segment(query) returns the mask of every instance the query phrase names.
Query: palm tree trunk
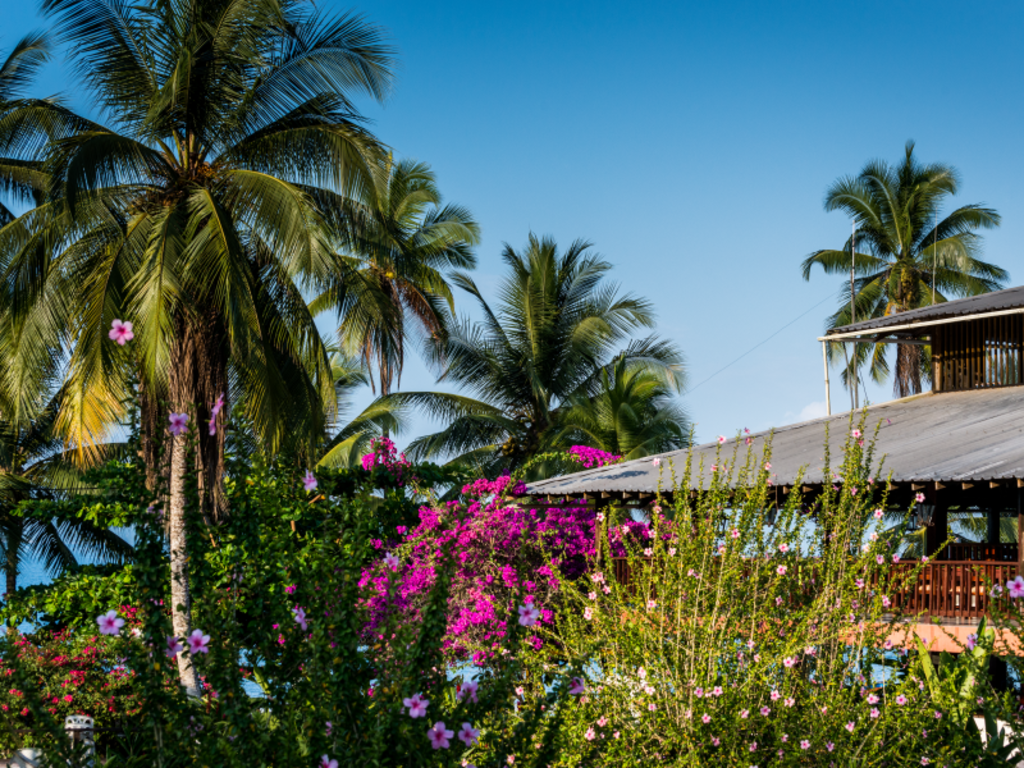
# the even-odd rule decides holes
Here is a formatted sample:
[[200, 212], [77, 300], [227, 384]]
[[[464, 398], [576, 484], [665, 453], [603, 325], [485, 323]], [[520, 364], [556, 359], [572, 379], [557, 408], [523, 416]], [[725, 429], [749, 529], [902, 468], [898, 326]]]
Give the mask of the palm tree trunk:
[[23, 523], [20, 519], [12, 518], [8, 526], [6, 560], [5, 566], [6, 586], [5, 593], [9, 598], [16, 591], [20, 552], [23, 536]]
[[[169, 535], [170, 541], [171, 595], [172, 626], [175, 636], [184, 639], [191, 631], [191, 602], [188, 577], [188, 557], [186, 533], [185, 506], [186, 458], [187, 448], [185, 435], [172, 437], [172, 451], [170, 471]], [[180, 680], [189, 696], [199, 697], [199, 682], [191, 657], [178, 653], [177, 658]]]
[[918, 345], [897, 344], [896, 373], [894, 383], [894, 392], [897, 398], [901, 398], [920, 393], [922, 388], [921, 377], [921, 349]]

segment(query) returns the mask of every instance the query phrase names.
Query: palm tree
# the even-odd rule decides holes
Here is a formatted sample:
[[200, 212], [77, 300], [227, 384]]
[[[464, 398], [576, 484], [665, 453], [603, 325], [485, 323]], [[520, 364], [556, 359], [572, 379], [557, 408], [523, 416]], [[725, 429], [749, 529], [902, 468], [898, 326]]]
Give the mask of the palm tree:
[[390, 155], [382, 161], [364, 207], [354, 215], [352, 210], [343, 211], [335, 225], [343, 247], [354, 254], [350, 259], [351, 271], [339, 297], [333, 289], [314, 302], [314, 311], [342, 309], [339, 337], [347, 353], [361, 357], [368, 370], [376, 370], [376, 377], [369, 379], [372, 387], [386, 397], [400, 381], [405, 357], [405, 347], [411, 329], [426, 337], [438, 337], [445, 332], [443, 306], [454, 312], [453, 296], [445, 275], [446, 270], [474, 268], [475, 262], [471, 247], [479, 242], [479, 227], [467, 209], [453, 204], [443, 205], [434, 174], [427, 165], [409, 160], [394, 161]]
[[[187, 635], [190, 621], [184, 525], [187, 462], [195, 460], [201, 509], [211, 515], [223, 514], [223, 430], [198, 429], [192, 454], [189, 434], [171, 438], [168, 463], [158, 464], [158, 448], [171, 412], [191, 414], [193, 423], [206, 422], [219, 395], [240, 400], [265, 449], [275, 451], [297, 413], [305, 415], [309, 443], [318, 441], [335, 398], [328, 356], [302, 293], [341, 281], [347, 269], [336, 257], [322, 212], [326, 201], [343, 201], [363, 195], [383, 152], [348, 99], [354, 91], [383, 99], [391, 84], [391, 52], [378, 30], [355, 17], [328, 18], [293, 0], [191, 0], [132, 5], [112, 0], [43, 0], [100, 113], [111, 117], [110, 127], [81, 117], [53, 101], [23, 102], [0, 120], [0, 140], [25, 160], [44, 160], [50, 182], [45, 201], [0, 230], [0, 273], [8, 286], [21, 286], [17, 322], [35, 321], [34, 333], [24, 334], [15, 354], [26, 359], [69, 348], [63, 407], [58, 426], [85, 451], [122, 412], [136, 376], [141, 393], [144, 450], [150, 469], [167, 466], [173, 632]], [[132, 320], [137, 338], [123, 349], [106, 338], [114, 319]], [[190, 694], [197, 694], [198, 682], [187, 657], [179, 656], [179, 672]]]
[[[7, 595], [14, 595], [20, 564], [27, 557], [41, 559], [46, 570], [52, 575], [77, 563], [74, 550], [101, 561], [123, 562], [133, 555], [133, 548], [114, 532], [77, 517], [46, 519], [18, 515], [17, 508], [22, 501], [65, 498], [84, 491], [81, 473], [63, 449], [63, 443], [54, 429], [59, 407], [59, 394], [47, 401], [31, 419], [13, 419], [8, 417], [5, 409], [0, 409], [0, 545], [3, 557], [0, 567], [5, 571]], [[114, 456], [119, 446], [104, 446], [103, 454]]]
[[600, 373], [600, 388], [595, 395], [572, 397], [562, 419], [567, 440], [575, 444], [583, 444], [631, 459], [686, 447], [689, 441], [689, 425], [687, 417], [675, 401], [682, 379], [681, 375], [672, 374], [640, 364], [629, 365], [622, 356]]
[[[50, 48], [48, 39], [40, 33], [31, 33], [19, 41], [0, 65], [0, 116], [14, 107], [22, 93], [40, 67], [50, 59]], [[46, 181], [40, 172], [38, 163], [6, 157], [6, 148], [0, 143], [0, 189], [9, 199], [22, 203], [36, 203]], [[0, 201], [0, 227], [16, 218], [10, 209]]]
[[618, 353], [626, 366], [653, 369], [670, 378], [680, 376], [680, 355], [673, 345], [651, 337], [627, 342], [631, 332], [654, 325], [650, 302], [631, 296], [619, 296], [616, 286], [602, 282], [611, 265], [590, 252], [591, 244], [577, 240], [562, 254], [553, 240], [531, 235], [526, 249], [520, 253], [506, 245], [501, 257], [512, 273], [499, 285], [499, 306], [493, 310], [470, 277], [457, 272], [452, 281], [476, 298], [483, 320], [450, 320], [450, 332], [428, 347], [432, 363], [442, 371], [439, 381], [456, 385], [476, 396], [430, 392], [395, 393], [388, 402], [421, 407], [447, 425], [442, 431], [412, 441], [408, 452], [415, 457], [457, 456], [460, 463], [473, 462], [490, 474], [517, 466], [541, 451], [564, 447], [563, 415], [573, 402], [601, 392], [603, 367]]
[[[801, 268], [806, 281], [817, 264], [830, 274], [849, 274], [852, 248], [855, 253], [854, 305], [856, 321], [877, 318], [965, 296], [976, 295], [1001, 288], [1008, 275], [1004, 269], [979, 259], [982, 239], [977, 230], [998, 226], [1001, 217], [994, 210], [977, 204], [961, 206], [940, 220], [938, 211], [944, 199], [957, 193], [960, 176], [953, 167], [942, 164], [921, 165], [913, 155], [914, 143], [908, 141], [902, 161], [893, 167], [883, 161], [870, 161], [856, 177], [842, 177], [829, 188], [825, 200], [826, 211], [842, 210], [857, 222], [856, 240], [848, 239], [841, 250], [818, 250], [805, 259]], [[920, 346], [898, 344], [894, 388], [898, 398], [921, 391], [922, 369], [929, 376]], [[853, 371], [870, 356], [872, 378], [877, 382], [885, 381], [889, 372], [886, 344], [857, 344]], [[840, 309], [827, 320], [829, 329], [851, 323], [850, 290], [847, 286]]]

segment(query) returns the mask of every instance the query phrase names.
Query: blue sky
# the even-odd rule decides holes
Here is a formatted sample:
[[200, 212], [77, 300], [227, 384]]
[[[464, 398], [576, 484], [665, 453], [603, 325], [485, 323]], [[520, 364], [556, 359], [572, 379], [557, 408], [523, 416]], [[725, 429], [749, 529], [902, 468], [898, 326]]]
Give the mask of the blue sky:
[[[501, 243], [521, 246], [531, 230], [567, 243], [585, 237], [616, 266], [612, 276], [624, 290], [651, 298], [659, 313], [659, 333], [676, 341], [686, 353], [692, 390], [682, 398], [702, 441], [745, 427], [764, 428], [823, 413], [822, 361], [817, 337], [835, 304], [840, 279], [817, 273], [805, 283], [798, 266], [809, 251], [841, 245], [851, 229], [849, 219], [822, 211], [824, 189], [839, 176], [857, 172], [868, 159], [898, 160], [906, 139], [915, 139], [920, 159], [955, 164], [964, 180], [954, 204], [987, 203], [1003, 214], [1004, 224], [986, 237], [985, 256], [1011, 272], [1010, 286], [1024, 280], [1020, 245], [1024, 228], [1022, 125], [1024, 114], [1024, 4], [943, 2], [528, 2], [504, 3], [369, 1], [356, 6], [322, 0], [321, 9], [355, 10], [388, 30], [401, 58], [397, 89], [384, 107], [362, 102], [377, 134], [401, 154], [432, 164], [446, 198], [469, 206], [484, 229], [476, 278], [485, 291], [499, 281]], [[44, 23], [28, 1], [6, 4], [2, 47]], [[62, 62], [45, 72], [40, 91], [77, 93]], [[416, 358], [407, 363], [402, 389], [430, 389], [434, 379]], [[708, 377], [803, 314], [796, 321], [712, 379]], [[870, 390], [875, 402], [891, 398], [889, 384]], [[834, 409], [845, 398], [833, 388]]]

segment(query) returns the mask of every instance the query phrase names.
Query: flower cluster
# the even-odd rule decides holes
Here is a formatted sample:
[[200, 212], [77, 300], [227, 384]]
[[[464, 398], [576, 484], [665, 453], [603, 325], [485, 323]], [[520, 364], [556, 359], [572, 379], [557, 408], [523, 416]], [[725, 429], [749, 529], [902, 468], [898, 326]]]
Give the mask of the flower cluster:
[[585, 446], [574, 446], [569, 449], [568, 453], [573, 459], [587, 468], [597, 468], [606, 466], [617, 462], [621, 460], [622, 456], [612, 454], [602, 450]]

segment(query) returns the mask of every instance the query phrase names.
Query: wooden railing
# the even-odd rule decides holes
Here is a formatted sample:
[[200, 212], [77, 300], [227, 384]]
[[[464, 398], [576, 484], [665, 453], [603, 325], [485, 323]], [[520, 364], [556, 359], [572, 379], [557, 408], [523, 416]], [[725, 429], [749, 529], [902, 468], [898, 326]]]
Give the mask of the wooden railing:
[[[871, 588], [886, 593], [893, 602], [893, 608], [908, 616], [922, 615], [926, 619], [937, 618], [961, 622], [977, 622], [988, 613], [990, 597], [988, 584], [1004, 585], [1017, 575], [1017, 563], [972, 560], [934, 561], [924, 564], [914, 580], [908, 583], [911, 573], [920, 565], [919, 561], [905, 560], [888, 566], [885, 573], [872, 581]], [[613, 575], [618, 583], [628, 585], [630, 581], [630, 565], [626, 558], [612, 558]]]

